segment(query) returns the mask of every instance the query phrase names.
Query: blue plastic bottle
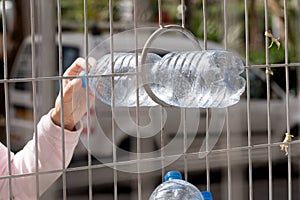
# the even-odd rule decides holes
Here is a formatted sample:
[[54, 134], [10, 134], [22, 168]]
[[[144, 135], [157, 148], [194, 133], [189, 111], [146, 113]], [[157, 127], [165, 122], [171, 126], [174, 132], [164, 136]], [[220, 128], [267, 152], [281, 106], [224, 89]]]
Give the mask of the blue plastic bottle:
[[149, 199], [150, 200], [211, 200], [211, 194], [208, 192], [204, 192], [206, 198], [204, 198], [204, 197], [197, 187], [196, 187], [190, 183], [183, 180], [182, 179], [181, 173], [178, 171], [171, 171], [166, 174], [164, 178], [164, 182], [157, 187], [152, 193]]

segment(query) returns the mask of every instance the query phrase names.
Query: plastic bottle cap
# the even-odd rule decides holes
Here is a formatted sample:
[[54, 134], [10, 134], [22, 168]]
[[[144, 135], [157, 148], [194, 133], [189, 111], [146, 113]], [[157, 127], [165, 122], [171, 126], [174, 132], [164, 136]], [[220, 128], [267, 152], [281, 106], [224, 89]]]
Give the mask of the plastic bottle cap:
[[[81, 78], [82, 82], [82, 88], [86, 88], [86, 78], [84, 77]], [[81, 71], [83, 72], [80, 72], [79, 76], [85, 76], [86, 75], [85, 71]]]
[[204, 200], [212, 200], [212, 196], [211, 192], [205, 191], [201, 192], [202, 195]]
[[178, 171], [169, 171], [164, 177], [164, 181], [166, 181], [174, 179], [178, 179], [182, 180], [182, 176], [180, 172]]

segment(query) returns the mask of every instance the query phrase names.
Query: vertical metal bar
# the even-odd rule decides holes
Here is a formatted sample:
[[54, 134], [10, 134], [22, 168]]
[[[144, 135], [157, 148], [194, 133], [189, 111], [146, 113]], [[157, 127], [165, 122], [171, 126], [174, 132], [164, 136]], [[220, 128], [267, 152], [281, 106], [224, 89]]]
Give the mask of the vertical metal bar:
[[35, 144], [35, 158], [36, 178], [36, 197], [38, 200], [39, 196], [39, 167], [38, 156], [39, 158], [38, 149], [38, 141], [37, 122], [37, 89], [36, 82], [35, 78], [37, 77], [36, 72], [36, 65], [35, 61], [36, 57], [35, 51], [36, 53], [35, 38], [35, 2], [34, 0], [30, 0], [30, 11], [31, 31], [31, 47], [32, 47], [31, 51], [32, 55], [31, 54], [32, 64], [32, 75], [33, 81], [32, 79], [33, 99], [33, 116], [34, 128], [35, 138], [34, 136]]
[[135, 44], [135, 62], [136, 70], [135, 68], [136, 74], [136, 101], [136, 124], [137, 122], [136, 131], [137, 136], [136, 140], [137, 150], [136, 148], [137, 154], [137, 170], [138, 188], [138, 199], [141, 200], [142, 198], [142, 184], [140, 170], [141, 150], [141, 144], [140, 125], [140, 112], [139, 86], [139, 74], [138, 51], [138, 47], [137, 19], [137, 1], [135, 0], [133, 0], [133, 20]]
[[113, 170], [114, 190], [114, 200], [116, 200], [118, 199], [117, 180], [117, 169], [116, 165], [117, 159], [116, 148], [115, 124], [114, 120], [115, 118], [115, 114], [114, 110], [115, 106], [114, 85], [115, 87], [114, 80], [114, 57], [113, 52], [114, 54], [113, 41], [114, 41], [113, 38], [114, 33], [113, 28], [113, 4], [112, 0], [109, 0], [109, 17], [110, 37], [110, 47], [111, 59], [111, 71], [113, 75], [111, 78], [112, 86], [111, 90], [112, 100], [112, 107], [111, 105], [112, 113], [112, 132], [113, 152]]
[[[88, 77], [85, 78], [87, 79], [86, 82], [87, 86], [86, 89], [86, 100], [87, 116], [86, 121], [87, 119], [87, 129], [88, 151], [88, 181], [89, 187], [88, 185], [89, 195], [89, 199], [91, 200], [93, 199], [92, 180], [92, 161], [90, 147], [90, 139], [91, 131], [90, 126], [91, 122], [90, 117], [90, 109], [89, 88], [89, 84]], [[87, 0], [84, 0], [84, 51], [85, 63], [86, 68], [85, 70], [87, 75], [88, 69], [88, 28], [87, 5]]]
[[285, 38], [285, 42], [284, 40], [285, 46], [285, 69], [286, 87], [286, 120], [287, 132], [290, 133], [290, 124], [289, 107], [289, 95], [290, 97], [289, 88], [289, 69], [288, 64], [289, 62], [288, 57], [289, 59], [288, 50], [288, 21], [287, 6], [287, 2], [288, 1], [284, 0], [284, 22]]
[[228, 108], [226, 108], [226, 124], [227, 140], [227, 163], [228, 169], [227, 167], [228, 181], [228, 200], [231, 200], [232, 198], [232, 181], [231, 164], [231, 156], [230, 149], [231, 147], [230, 142], [231, 138], [229, 126], [229, 119], [228, 112]]
[[[7, 1], [2, 1], [2, 26], [3, 34], [2, 32], [3, 38], [2, 37], [3, 43], [3, 56], [4, 72], [4, 79], [5, 81], [8, 77], [8, 73], [7, 58], [7, 31], [6, 14], [6, 7], [5, 2]], [[4, 82], [5, 84], [8, 82]], [[7, 147], [10, 148], [10, 146]], [[7, 127], [9, 127], [8, 125]], [[7, 106], [6, 107], [7, 109]]]
[[[161, 120], [161, 124], [159, 125], [161, 125], [160, 134], [161, 155], [161, 164], [162, 168], [161, 172], [162, 182], [164, 181], [165, 167], [164, 169], [165, 164], [164, 157], [165, 156], [164, 153], [164, 134], [163, 129], [164, 123], [163, 125], [163, 120]], [[160, 0], [158, 0], [158, 5], [159, 21], [159, 27], [161, 27], [163, 26], [162, 17], [162, 1]], [[160, 106], [160, 108], [162, 119], [164, 119], [164, 111], [162, 106]]]
[[[163, 148], [165, 144], [164, 139], [164, 132], [163, 125], [164, 127], [163, 120], [161, 120], [160, 138], [161, 154], [161, 167], [162, 165], [161, 172], [161, 182], [165, 181], [164, 180], [165, 168], [165, 158], [164, 149], [166, 148]], [[161, 27], [163, 26], [162, 17], [162, 1], [160, 0], [158, 0], [158, 5], [159, 21], [159, 27]], [[164, 119], [164, 111], [162, 106], [160, 106], [160, 108], [162, 119]]]
[[[187, 149], [187, 143], [186, 145], [187, 140], [186, 124], [186, 110], [184, 109], [180, 110], [182, 111], [181, 117], [183, 120], [183, 132], [184, 136], [183, 143], [183, 150], [184, 168], [184, 176], [186, 181], [188, 180], [188, 176], [187, 161], [187, 157], [186, 153]], [[186, 9], [185, 0], [181, 0], [181, 5], [182, 13], [181, 19], [182, 17], [182, 27], [185, 28], [185, 13]]]
[[[57, 0], [57, 14], [58, 32], [58, 36], [57, 34], [58, 40], [58, 62], [59, 74], [60, 80], [59, 78], [60, 90], [60, 101], [63, 102], [63, 89], [64, 91], [63, 84], [63, 79], [61, 78], [63, 75], [62, 47], [62, 36], [61, 17], [61, 1], [59, 0]], [[66, 170], [65, 161], [65, 143], [64, 124], [64, 104], [62, 104], [60, 116], [61, 124], [62, 130], [61, 128], [62, 140], [62, 179], [63, 185], [62, 183], [63, 195], [63, 199], [65, 200], [67, 199], [66, 186], [66, 175], [65, 168]]]
[[250, 105], [250, 86], [249, 67], [249, 20], [248, 15], [249, 17], [248, 10], [248, 0], [245, 0], [244, 5], [245, 3], [245, 50], [246, 58], [245, 62], [246, 66], [246, 71], [247, 97], [247, 120], [248, 140], [248, 166], [249, 186], [249, 200], [253, 200], [253, 181], [252, 176], [253, 178], [252, 165], [252, 145], [251, 136], [252, 138], [251, 131], [251, 124]]
[[224, 47], [226, 51], [227, 49], [228, 40], [227, 25], [227, 0], [224, 0], [224, 15], [223, 13], [224, 21]]
[[[163, 130], [165, 129], [163, 129], [164, 123], [163, 125], [163, 120], [161, 120], [160, 134], [161, 152], [161, 163], [162, 169], [161, 171], [162, 175], [161, 173], [162, 178], [162, 182], [164, 181], [165, 167], [164, 169], [165, 164], [164, 155], [165, 157], [164, 152], [164, 148], [163, 148], [165, 143], [164, 140], [164, 134]], [[160, 106], [160, 108], [162, 119], [164, 119], [164, 111], [162, 106]]]
[[11, 174], [12, 176], [11, 165], [11, 156], [10, 152], [11, 152], [10, 132], [10, 122], [9, 103], [9, 99], [8, 82], [5, 81], [8, 79], [8, 71], [7, 52], [7, 32], [6, 28], [7, 26], [6, 21], [5, 2], [7, 1], [2, 1], [2, 16], [3, 44], [3, 55], [4, 75], [4, 86], [5, 104], [6, 132], [7, 158], [8, 174], [9, 188], [8, 186], [9, 192], [9, 198], [13, 200], [12, 185], [12, 179]]
[[62, 76], [63, 74], [62, 57], [62, 33], [61, 16], [61, 0], [57, 0], [57, 21], [58, 31], [57, 35], [58, 41], [58, 60], [59, 76]]
[[[209, 154], [207, 154], [206, 157], [206, 171], [207, 187], [207, 191], [210, 191], [210, 167]], [[206, 142], [205, 140], [206, 144], [206, 152], [208, 152], [209, 148], [209, 134], [208, 130], [209, 126], [209, 110], [207, 107], [206, 112]]]
[[183, 137], [184, 135], [183, 140], [183, 148], [184, 168], [184, 172], [185, 180], [188, 181], [188, 173], [187, 156], [187, 139], [186, 122], [186, 109], [180, 109], [182, 110], [182, 114], [181, 116], [183, 120]]
[[207, 48], [207, 7], [206, 0], [202, 0], [203, 2], [203, 24], [204, 32], [204, 36], [203, 41], [204, 39], [203, 43], [204, 41], [203, 47], [204, 45], [204, 50], [208, 49]]
[[[183, 118], [183, 132], [184, 136], [183, 143], [183, 151], [184, 167], [184, 175], [186, 182], [188, 178], [187, 172], [188, 174], [187, 165], [187, 159], [186, 150], [187, 152], [186, 145], [187, 140], [186, 131], [186, 126], [185, 128], [186, 123], [185, 119], [186, 115], [186, 110], [184, 109], [182, 110], [181, 111], [181, 118]], [[181, 19], [182, 23], [181, 25], [184, 29], [185, 27], [185, 10], [186, 12], [185, 0], [181, 0]]]
[[[266, 64], [266, 70], [267, 96], [267, 118], [268, 138], [268, 174], [269, 194], [269, 200], [271, 200], [273, 199], [273, 195], [272, 176], [272, 162], [271, 143], [271, 128], [270, 109], [270, 74], [268, 73], [269, 71], [269, 55], [268, 42], [269, 42], [267, 37], [265, 37], [265, 44]], [[265, 29], [267, 32], [269, 24], [268, 23], [268, 0], [266, 0], [264, 1], [265, 7]]]
[[292, 186], [293, 188], [292, 183], [292, 171], [291, 167], [292, 169], [291, 158], [291, 149], [289, 145], [288, 152], [288, 200], [292, 200]]
[[[226, 108], [226, 123], [227, 141], [227, 163], [228, 169], [227, 167], [228, 181], [228, 200], [231, 200], [232, 198], [232, 181], [231, 164], [231, 155], [230, 151], [231, 147], [230, 143], [231, 137], [230, 133], [229, 120], [229, 115], [228, 108]], [[227, 35], [228, 30], [227, 29], [227, 0], [224, 0], [224, 46], [225, 50], [227, 50], [227, 46], [228, 40], [227, 41], [228, 33]]]
[[[289, 95], [290, 97], [289, 88], [289, 71], [288, 62], [289, 64], [288, 55], [288, 21], [287, 6], [287, 2], [288, 1], [284, 0], [284, 20], [285, 42], [284, 40], [285, 46], [285, 68], [286, 88], [286, 119], [287, 133], [290, 133], [290, 128], [289, 109]], [[290, 145], [289, 143], [288, 154], [288, 200], [291, 200], [292, 198], [292, 182], [291, 156], [291, 150]]]
[[[207, 7], [206, 0], [202, 0], [203, 4], [203, 29], [204, 39], [203, 44], [204, 50], [207, 50]], [[207, 187], [207, 191], [210, 191], [210, 169], [209, 154], [207, 154], [206, 157], [206, 171]], [[207, 107], [206, 112], [206, 147], [206, 152], [208, 151], [208, 147], [209, 135], [208, 131], [209, 125], [209, 110]]]
[[[165, 159], [164, 148], [163, 148], [165, 144], [164, 139], [164, 132], [163, 127], [164, 125], [162, 119], [161, 122], [161, 127], [160, 136], [161, 156], [161, 166], [162, 164], [161, 174], [162, 182], [164, 181], [165, 167]], [[159, 27], [161, 27], [163, 26], [162, 17], [162, 1], [160, 0], [158, 0], [158, 4], [159, 20]], [[161, 114], [163, 120], [164, 117], [164, 111], [162, 106], [160, 106]]]
[[158, 16], [159, 18], [158, 19], [159, 27], [162, 27], [163, 26], [162, 17], [162, 4], [161, 0], [158, 0]]
[[185, 0], [181, 0], [181, 4], [182, 14], [181, 18], [182, 16], [182, 25], [181, 25], [184, 29], [185, 25], [185, 12], [186, 8], [185, 5]]
[[[296, 59], [298, 63], [300, 60], [300, 38], [298, 37], [297, 36], [295, 42], [296, 48]], [[297, 12], [296, 11], [295, 21], [299, 22], [300, 18], [300, 0], [295, 0], [295, 9]], [[297, 95], [300, 87], [300, 83], [299, 83], [300, 81], [298, 81], [300, 76], [300, 69], [298, 68], [296, 68], [297, 81], [297, 85], [296, 85], [298, 90], [297, 93]], [[295, 31], [299, 32], [300, 30], [300, 26], [298, 22], [297, 25], [294, 27], [296, 28]], [[297, 132], [300, 133], [300, 130]]]

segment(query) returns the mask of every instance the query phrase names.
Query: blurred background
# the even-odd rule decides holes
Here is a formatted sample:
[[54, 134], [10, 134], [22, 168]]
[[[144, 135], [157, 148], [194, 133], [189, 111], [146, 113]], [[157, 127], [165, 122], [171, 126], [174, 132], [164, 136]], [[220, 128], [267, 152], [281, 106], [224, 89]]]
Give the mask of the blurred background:
[[[7, 144], [6, 131], [10, 131], [11, 149], [18, 152], [31, 137], [35, 123], [34, 119], [32, 85], [31, 81], [18, 81], [18, 78], [32, 78], [32, 43], [35, 42], [36, 77], [46, 77], [59, 75], [79, 56], [85, 57], [98, 45], [109, 37], [111, 33], [117, 34], [138, 27], [158, 27], [159, 7], [157, 3], [161, 2], [163, 25], [174, 24], [181, 24], [184, 16], [185, 27], [193, 33], [203, 45], [208, 41], [208, 49], [226, 49], [239, 54], [251, 68], [248, 78], [250, 85], [250, 110], [247, 110], [247, 94], [245, 93], [238, 104], [228, 108], [228, 123], [212, 152], [204, 159], [199, 159], [196, 155], [205, 136], [205, 119], [211, 111], [200, 108], [201, 116], [194, 121], [200, 120], [199, 128], [189, 148], [174, 162], [163, 170], [175, 169], [184, 171], [187, 179], [201, 190], [210, 190], [215, 199], [230, 200], [249, 199], [252, 194], [254, 199], [300, 199], [299, 185], [300, 179], [299, 142], [300, 105], [298, 96], [300, 83], [300, 37], [300, 0], [253, 0], [249, 1], [237, 0], [189, 0], [185, 1], [175, 0], [142, 0], [138, 1], [126, 0], [99, 1], [95, 0], [60, 0], [56, 1], [40, 0], [7, 0], [0, 8], [6, 20], [1, 29], [1, 34], [5, 40], [1, 40], [0, 57], [1, 61], [0, 80], [0, 138], [2, 143]], [[81, 142], [75, 153], [65, 180], [60, 179], [40, 199], [61, 199], [65, 191], [68, 199], [89, 199], [89, 189], [92, 183], [93, 199], [133, 199], [138, 199], [138, 192], [142, 193], [142, 199], [147, 199], [153, 190], [161, 181], [161, 170], [138, 174], [117, 171], [117, 183], [114, 178], [114, 170], [106, 165], [112, 162], [113, 147], [104, 142], [99, 144], [99, 156], [92, 155], [92, 167], [88, 164], [89, 156], [85, 147]], [[49, 79], [37, 82], [37, 114], [38, 118], [51, 108], [58, 93], [58, 82]], [[104, 105], [98, 105], [103, 118], [91, 112], [92, 118], [102, 126], [111, 141], [111, 107]], [[174, 108], [167, 110], [170, 114], [164, 129], [165, 142], [172, 141], [176, 134], [179, 118], [174, 117], [180, 112]], [[121, 128], [117, 130], [115, 143], [119, 148], [131, 152], [136, 152], [137, 139], [122, 132]], [[286, 157], [277, 144], [283, 141], [285, 131], [294, 135], [291, 154]], [[160, 136], [142, 140], [142, 151], [152, 151], [161, 148]], [[172, 35], [167, 37], [161, 45], [170, 46], [177, 44], [182, 47], [187, 43]], [[58, 30], [62, 30], [62, 68], [59, 69], [58, 47]], [[264, 35], [268, 30], [280, 44], [280, 48], [276, 43], [269, 47], [272, 40]], [[116, 153], [120, 162], [129, 159], [120, 152]], [[266, 66], [271, 66], [273, 75], [265, 74]], [[4, 91], [5, 79], [10, 79], [8, 86], [8, 94]], [[174, 146], [174, 152], [167, 152], [171, 155], [179, 154]], [[268, 91], [270, 95], [270, 104], [267, 103]], [[88, 175], [92, 169], [92, 181]], [[4, 100], [9, 94], [8, 103]], [[117, 192], [113, 188], [117, 184]], [[183, 10], [181, 2], [185, 3]], [[271, 123], [267, 122], [270, 116]]]

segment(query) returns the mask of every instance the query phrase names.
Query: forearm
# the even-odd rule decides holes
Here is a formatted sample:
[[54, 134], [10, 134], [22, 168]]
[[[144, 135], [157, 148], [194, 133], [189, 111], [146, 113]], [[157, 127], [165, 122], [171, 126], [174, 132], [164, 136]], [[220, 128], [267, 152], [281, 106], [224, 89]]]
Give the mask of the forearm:
[[[63, 169], [63, 160], [65, 160], [64, 167], [67, 167], [72, 157], [75, 148], [78, 142], [80, 133], [82, 129], [82, 124], [79, 125], [77, 131], [72, 131], [64, 130], [64, 137], [62, 135], [62, 129], [54, 124], [51, 120], [50, 114], [42, 117], [41, 121], [39, 122], [37, 131], [38, 137], [36, 146], [35, 138], [28, 142], [26, 146], [12, 158], [11, 162], [13, 174], [32, 174], [21, 178], [13, 179], [13, 187], [16, 188], [16, 195], [21, 194], [19, 195], [25, 194], [28, 196], [36, 194], [36, 177], [35, 172], [43, 172], [57, 170], [59, 171], [56, 173], [43, 173], [39, 175], [39, 191], [41, 195], [61, 174], [60, 170]], [[38, 162], [36, 160], [36, 148], [37, 147]], [[64, 138], [64, 152], [63, 149], [63, 138]], [[38, 164], [38, 169], [36, 170], [37, 162]]]

